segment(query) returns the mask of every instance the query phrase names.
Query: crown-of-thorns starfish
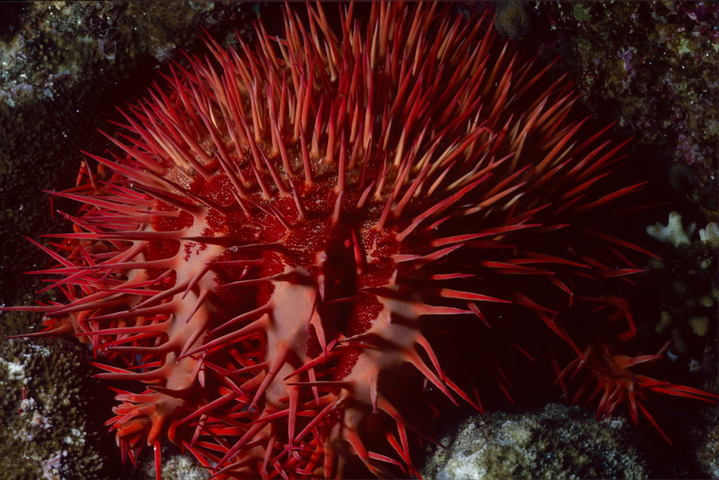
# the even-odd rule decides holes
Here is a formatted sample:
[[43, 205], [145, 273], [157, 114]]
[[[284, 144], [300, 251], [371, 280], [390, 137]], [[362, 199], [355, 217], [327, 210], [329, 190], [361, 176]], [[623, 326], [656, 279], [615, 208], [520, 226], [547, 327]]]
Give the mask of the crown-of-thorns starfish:
[[[258, 23], [256, 45], [229, 51], [208, 40], [212, 59], [189, 58], [187, 67], [173, 66], [165, 89], [155, 88], [146, 100], [131, 108], [111, 159], [87, 154], [100, 164], [96, 172], [84, 167], [75, 189], [53, 194], [82, 203], [79, 215], [65, 215], [75, 230], [44, 249], [57, 264], [37, 274], [61, 276], [47, 287], [61, 289], [68, 302], [16, 309], [44, 313], [45, 336], [70, 332], [93, 346], [103, 378], [145, 383], [142, 393], [118, 390], [111, 424], [124, 456], [135, 462], [143, 445], [154, 445], [160, 479], [160, 442], [166, 437], [190, 451], [218, 477], [338, 477], [357, 458], [376, 476], [418, 474], [411, 458], [412, 435], [433, 439], [427, 425], [409, 408], [422, 394], [422, 380], [456, 402], [460, 399], [481, 409], [478, 395], [445, 375], [439, 353], [428, 339], [445, 324], [469, 318], [495, 329], [520, 311], [521, 321], [546, 325], [578, 358], [558, 375], [560, 384], [574, 371], [587, 376], [580, 393], [595, 381], [602, 416], [626, 402], [636, 421], [638, 408], [652, 419], [641, 398], [652, 391], [710, 401], [716, 396], [632, 374], [630, 367], [657, 358], [653, 356], [628, 357], [614, 350], [635, 335], [634, 323], [614, 286], [641, 270], [628, 257], [642, 248], [595, 229], [619, 200], [640, 188], [640, 184], [613, 186], [610, 167], [622, 159], [619, 146], [604, 140], [605, 129], [592, 131], [570, 114], [577, 97], [563, 76], [551, 82], [546, 69], [498, 38], [485, 18], [462, 18], [446, 5], [375, 3], [365, 24], [354, 19], [352, 6], [342, 7], [337, 28], [332, 30], [320, 5], [309, 7], [306, 25], [291, 7], [285, 11], [285, 36], [275, 39]], [[505, 392], [507, 381], [498, 362], [487, 366]], [[572, 328], [574, 310], [592, 313], [581, 329]], [[624, 322], [626, 330], [614, 335], [607, 326]], [[592, 295], [597, 288], [609, 288], [607, 295]]]

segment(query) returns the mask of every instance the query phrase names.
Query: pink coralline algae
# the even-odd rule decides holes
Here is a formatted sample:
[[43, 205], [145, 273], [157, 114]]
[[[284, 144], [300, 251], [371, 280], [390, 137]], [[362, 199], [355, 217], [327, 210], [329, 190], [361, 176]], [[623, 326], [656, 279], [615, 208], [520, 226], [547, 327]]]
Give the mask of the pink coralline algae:
[[[469, 321], [489, 338], [505, 339], [508, 351], [531, 356], [510, 334], [536, 328], [573, 359], [560, 365], [555, 355], [541, 357], [555, 366], [558, 386], [573, 377], [580, 384], [575, 400], [597, 397], [599, 417], [626, 405], [635, 423], [640, 412], [653, 421], [645, 399], [654, 392], [710, 401], [716, 396], [634, 373], [634, 366], [653, 362], [660, 356], [631, 354], [621, 350], [637, 330], [619, 286], [641, 270], [631, 258], [649, 252], [602, 230], [641, 186], [616, 179], [624, 146], [605, 139], [607, 127], [593, 130], [587, 120], [572, 117], [576, 96], [563, 76], [555, 81], [529, 57], [498, 37], [485, 18], [455, 17], [445, 5], [375, 3], [363, 22], [353, 16], [353, 6], [342, 7], [336, 28], [331, 27], [321, 6], [308, 7], [304, 24], [293, 7], [286, 10], [284, 36], [275, 39], [258, 24], [256, 44], [229, 51], [208, 40], [211, 58], [171, 68], [166, 89], [157, 88], [129, 111], [111, 159], [88, 154], [99, 166], [82, 170], [76, 188], [53, 194], [83, 204], [77, 215], [64, 214], [75, 230], [43, 249], [55, 263], [37, 274], [59, 276], [49, 284], [64, 293], [65, 302], [14, 309], [43, 313], [46, 328], [40, 335], [73, 334], [92, 347], [104, 380], [127, 381], [127, 390], [118, 390], [111, 424], [123, 455], [135, 462], [143, 445], [154, 445], [159, 479], [161, 444], [166, 438], [193, 454], [218, 477], [332, 478], [364, 469], [380, 477], [418, 474], [411, 457], [419, 439], [435, 440], [427, 420], [432, 413], [429, 389], [482, 410], [478, 389], [464, 376], [447, 373], [458, 368], [442, 335]], [[499, 389], [511, 395], [501, 361], [490, 359], [484, 367]]]

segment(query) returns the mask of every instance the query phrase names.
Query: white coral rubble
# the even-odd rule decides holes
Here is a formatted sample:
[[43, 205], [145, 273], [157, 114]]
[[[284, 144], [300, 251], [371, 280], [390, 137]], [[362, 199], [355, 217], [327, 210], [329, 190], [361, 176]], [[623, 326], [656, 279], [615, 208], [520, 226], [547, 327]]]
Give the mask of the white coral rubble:
[[653, 225], [646, 228], [647, 233], [653, 238], [659, 241], [672, 243], [675, 247], [681, 245], [690, 245], [690, 236], [694, 233], [695, 227], [694, 223], [690, 224], [685, 232], [682, 223], [681, 216], [677, 211], [672, 211], [669, 215], [668, 224], [665, 226], [658, 222]]
[[[681, 216], [677, 211], [672, 211], [669, 215], [668, 222], [666, 226], [658, 222], [646, 228], [647, 234], [658, 241], [672, 243], [675, 247], [681, 245], [689, 245], [691, 242], [690, 238], [695, 233], [696, 225], [692, 222], [685, 230], [683, 226]], [[719, 225], [715, 222], [709, 222], [705, 228], [699, 230], [699, 240], [713, 249], [719, 248]]]

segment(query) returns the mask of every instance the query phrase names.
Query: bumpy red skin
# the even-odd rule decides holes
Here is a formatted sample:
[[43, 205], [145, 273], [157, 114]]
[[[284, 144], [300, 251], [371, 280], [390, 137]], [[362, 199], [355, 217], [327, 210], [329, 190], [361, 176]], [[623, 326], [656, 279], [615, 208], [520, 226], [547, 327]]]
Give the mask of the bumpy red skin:
[[[606, 297], [577, 296], [579, 284], [611, 285], [640, 270], [622, 253], [640, 248], [594, 230], [590, 225], [640, 185], [606, 186], [619, 149], [569, 115], [576, 96], [562, 78], [550, 84], [544, 70], [496, 36], [487, 20], [452, 17], [449, 6], [374, 4], [367, 24], [361, 25], [344, 9], [337, 39], [319, 6], [309, 8], [309, 24], [303, 25], [293, 11], [287, 11], [285, 38], [271, 38], [258, 26], [258, 45], [233, 51], [211, 43], [212, 63], [193, 58], [188, 70], [173, 69], [166, 91], [157, 90], [127, 116], [127, 134], [112, 140], [120, 150], [111, 160], [89, 155], [101, 165], [96, 175], [86, 168], [75, 189], [57, 194], [84, 203], [82, 213], [70, 218], [76, 230], [50, 253], [59, 264], [43, 273], [63, 275], [56, 283], [69, 298], [66, 304], [24, 308], [44, 312], [50, 335], [70, 331], [93, 345], [106, 379], [140, 381], [148, 386], [144, 393], [118, 392], [113, 425], [123, 453], [134, 461], [144, 444], [155, 445], [159, 467], [159, 444], [164, 437], [185, 447], [220, 477], [341, 477], [346, 462], [356, 456], [377, 476], [414, 474], [407, 431], [429, 438], [424, 423], [404, 412], [402, 396], [382, 389], [408, 366], [449, 397], [479, 403], [445, 375], [425, 332], [463, 315], [492, 327], [503, 308], [546, 325], [579, 355], [570, 368], [581, 368], [609, 392], [599, 410], [627, 401], [636, 410], [634, 391], [644, 384], [601, 345], [608, 323], [626, 322], [627, 332], [611, 338], [614, 347], [633, 337], [633, 324], [622, 308], [592, 317], [584, 331], [599, 333], [573, 338], [561, 322], [578, 305], [607, 307]], [[414, 402], [422, 392], [406, 391], [403, 398]]]

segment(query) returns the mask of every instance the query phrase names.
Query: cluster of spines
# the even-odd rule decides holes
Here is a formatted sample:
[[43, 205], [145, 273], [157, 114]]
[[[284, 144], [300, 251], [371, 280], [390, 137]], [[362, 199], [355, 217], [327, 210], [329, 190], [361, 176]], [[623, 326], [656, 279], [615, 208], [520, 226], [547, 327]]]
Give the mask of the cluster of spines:
[[[617, 247], [642, 250], [628, 242], [562, 221], [591, 213], [639, 188], [638, 184], [594, 195], [623, 145], [597, 144], [605, 129], [581, 141], [578, 133], [586, 121], [568, 121], [576, 97], [563, 77], [541, 89], [549, 67], [539, 71], [506, 43], [497, 50], [494, 31], [481, 19], [469, 21], [449, 15], [436, 4], [409, 7], [385, 3], [373, 6], [364, 36], [350, 9], [339, 14], [343, 41], [337, 41], [320, 6], [310, 9], [307, 29], [290, 9], [285, 18], [285, 38], [272, 38], [258, 25], [258, 49], [225, 50], [211, 40], [208, 45], [221, 69], [196, 59], [171, 71], [169, 95], [157, 87], [149, 100], [130, 110], [122, 141], [108, 137], [124, 153], [111, 160], [88, 154], [111, 172], [107, 178], [81, 177], [77, 188], [57, 194], [86, 204], [83, 216], [68, 216], [77, 230], [53, 249], [43, 247], [60, 265], [39, 273], [65, 276], [52, 284], [64, 290], [69, 304], [24, 308], [45, 312], [53, 335], [69, 330], [91, 342], [96, 353], [127, 362], [122, 368], [103, 364], [106, 379], [143, 381], [150, 389], [140, 394], [121, 391], [113, 424], [124, 452], [134, 460], [144, 441], [158, 446], [164, 431], [219, 475], [314, 476], [319, 469], [332, 476], [349, 450], [378, 475], [388, 475], [383, 463], [412, 471], [407, 430], [432, 439], [423, 426], [407, 417], [377, 387], [382, 369], [409, 363], [444, 394], [481, 406], [441, 371], [439, 358], [416, 324], [422, 316], [472, 315], [492, 327], [480, 303], [510, 303], [528, 309], [577, 352], [577, 359], [559, 375], [559, 381], [588, 364], [604, 394], [598, 413], [611, 413], [620, 402], [628, 402], [635, 419], [637, 407], [649, 414], [631, 390], [632, 386], [699, 399], [711, 398], [698, 391], [634, 376], [627, 368], [651, 358], [630, 359], [578, 344], [557, 318], [560, 308], [576, 302], [608, 302], [574, 293], [573, 276], [602, 279], [626, 276], [640, 271]], [[325, 263], [315, 273], [287, 245], [302, 225], [323, 223], [328, 234], [345, 221], [356, 222], [345, 237], [350, 278], [361, 286], [350, 297], [330, 298], [326, 281], [339, 280]], [[515, 238], [540, 236], [571, 228], [596, 241], [597, 252], [559, 255], [511, 245]], [[538, 276], [567, 296], [561, 305], [543, 305], [526, 291], [493, 289], [477, 272], [493, 277]], [[352, 335], [329, 331], [316, 305], [331, 309], [334, 302], [351, 301], [372, 313]], [[390, 450], [368, 450], [359, 431], [366, 416], [381, 411], [394, 422], [384, 435]], [[277, 290], [307, 303], [306, 314], [288, 334], [275, 326], [278, 308], [288, 312]], [[211, 317], [234, 292], [264, 298], [240, 314]], [[377, 238], [389, 235], [396, 245], [388, 248], [395, 277], [382, 270]], [[626, 308], [616, 312], [630, 327], [614, 340], [629, 340], [636, 330]], [[238, 279], [216, 285], [224, 268], [239, 270]], [[243, 221], [264, 233], [229, 231]], [[495, 365], [499, 386], [509, 395], [501, 366]], [[286, 392], [268, 401], [268, 391], [280, 385]], [[454, 258], [487, 256], [468, 266]], [[324, 203], [308, 201], [319, 192], [326, 196]], [[147, 252], [162, 241], [155, 258]], [[473, 288], [459, 288], [472, 278]]]

